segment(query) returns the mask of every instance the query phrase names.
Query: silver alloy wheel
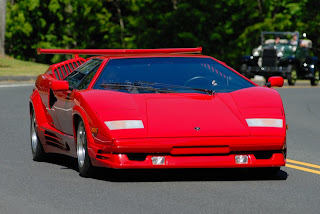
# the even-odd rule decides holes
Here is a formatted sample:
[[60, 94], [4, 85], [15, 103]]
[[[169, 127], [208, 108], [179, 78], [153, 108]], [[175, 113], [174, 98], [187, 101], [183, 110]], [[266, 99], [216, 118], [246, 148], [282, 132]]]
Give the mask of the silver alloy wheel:
[[36, 129], [36, 123], [34, 114], [32, 115], [31, 130], [31, 144], [33, 153], [36, 153], [37, 149], [37, 146], [39, 142], [38, 139]]
[[77, 152], [78, 164], [81, 169], [84, 165], [86, 153], [86, 148], [85, 150], [86, 144], [86, 134], [84, 125], [82, 121], [79, 124], [77, 132]]

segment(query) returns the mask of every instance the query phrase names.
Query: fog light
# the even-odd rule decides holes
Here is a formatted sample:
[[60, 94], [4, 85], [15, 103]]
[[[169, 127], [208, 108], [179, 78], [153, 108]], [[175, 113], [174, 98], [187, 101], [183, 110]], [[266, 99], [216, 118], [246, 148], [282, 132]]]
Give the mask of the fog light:
[[153, 165], [164, 165], [165, 163], [165, 157], [163, 156], [155, 156], [151, 158]]
[[235, 158], [236, 163], [239, 164], [248, 164], [248, 155], [236, 155]]

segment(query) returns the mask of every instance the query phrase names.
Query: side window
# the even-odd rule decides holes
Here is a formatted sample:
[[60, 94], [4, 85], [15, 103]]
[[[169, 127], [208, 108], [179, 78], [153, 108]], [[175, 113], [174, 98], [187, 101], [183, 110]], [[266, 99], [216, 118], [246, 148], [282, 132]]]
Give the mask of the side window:
[[77, 89], [84, 89], [88, 86], [94, 75], [98, 69], [103, 60], [100, 59], [93, 59], [85, 63], [79, 67], [73, 72], [68, 76], [64, 79], [67, 81], [68, 81], [70, 86]]
[[65, 80], [69, 82], [70, 87], [75, 88], [76, 88], [76, 87], [81, 80], [85, 77], [85, 74], [82, 73], [76, 70], [74, 71], [68, 76], [63, 80]]
[[77, 89], [82, 90], [82, 89], [86, 89], [89, 85], [92, 79], [93, 78], [97, 71], [100, 66], [100, 64], [98, 65], [86, 75], [78, 86]]

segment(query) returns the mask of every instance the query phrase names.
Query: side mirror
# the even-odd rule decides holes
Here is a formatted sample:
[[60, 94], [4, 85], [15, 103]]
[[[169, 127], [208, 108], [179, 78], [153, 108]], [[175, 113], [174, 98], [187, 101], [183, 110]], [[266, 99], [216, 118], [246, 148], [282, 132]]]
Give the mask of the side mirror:
[[69, 83], [66, 81], [53, 81], [55, 82], [51, 82], [51, 84], [50, 88], [54, 91], [65, 91], [69, 90]]
[[283, 77], [279, 76], [273, 76], [275, 77], [271, 77], [269, 78], [267, 83], [266, 84], [267, 87], [282, 87], [284, 83], [284, 81]]

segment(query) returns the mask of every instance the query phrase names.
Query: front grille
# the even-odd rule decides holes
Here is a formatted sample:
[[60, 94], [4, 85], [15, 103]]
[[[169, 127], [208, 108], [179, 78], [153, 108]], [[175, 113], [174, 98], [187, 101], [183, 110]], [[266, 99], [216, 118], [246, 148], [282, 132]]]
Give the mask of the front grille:
[[277, 54], [275, 49], [265, 49], [263, 50], [262, 61], [262, 67], [276, 67], [277, 58]]

